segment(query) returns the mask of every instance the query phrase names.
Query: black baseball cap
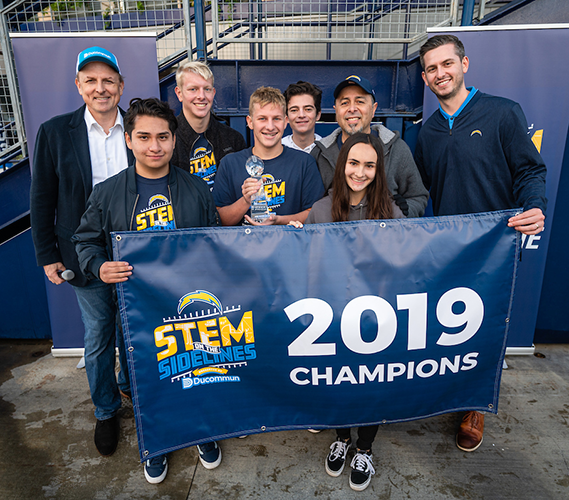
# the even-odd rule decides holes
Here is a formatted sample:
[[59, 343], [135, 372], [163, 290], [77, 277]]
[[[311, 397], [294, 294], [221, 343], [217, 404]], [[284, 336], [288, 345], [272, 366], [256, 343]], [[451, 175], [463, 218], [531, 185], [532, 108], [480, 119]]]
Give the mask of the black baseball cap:
[[368, 79], [354, 75], [350, 75], [345, 80], [338, 84], [334, 92], [334, 99], [336, 99], [342, 90], [348, 86], [352, 85], [356, 85], [363, 89], [366, 93], [370, 94], [375, 102], [375, 93]]

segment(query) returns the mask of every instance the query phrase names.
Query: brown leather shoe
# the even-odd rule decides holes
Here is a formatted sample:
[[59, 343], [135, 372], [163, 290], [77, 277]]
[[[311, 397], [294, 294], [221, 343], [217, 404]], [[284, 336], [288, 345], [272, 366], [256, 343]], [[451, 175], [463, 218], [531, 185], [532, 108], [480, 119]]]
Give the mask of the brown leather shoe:
[[481, 444], [483, 440], [484, 422], [484, 414], [476, 411], [470, 411], [465, 413], [456, 437], [456, 443], [458, 448], [466, 452], [471, 452], [476, 450]]

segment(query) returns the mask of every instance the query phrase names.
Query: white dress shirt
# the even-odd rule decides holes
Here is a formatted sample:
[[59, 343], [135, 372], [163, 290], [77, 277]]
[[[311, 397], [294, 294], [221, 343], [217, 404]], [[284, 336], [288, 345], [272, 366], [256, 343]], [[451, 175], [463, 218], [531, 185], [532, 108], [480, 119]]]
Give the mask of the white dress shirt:
[[86, 107], [84, 117], [87, 127], [90, 157], [91, 161], [93, 187], [97, 184], [118, 173], [128, 167], [126, 145], [124, 137], [124, 127], [122, 114], [117, 109], [117, 116], [114, 124], [107, 135], [103, 129], [96, 121]]

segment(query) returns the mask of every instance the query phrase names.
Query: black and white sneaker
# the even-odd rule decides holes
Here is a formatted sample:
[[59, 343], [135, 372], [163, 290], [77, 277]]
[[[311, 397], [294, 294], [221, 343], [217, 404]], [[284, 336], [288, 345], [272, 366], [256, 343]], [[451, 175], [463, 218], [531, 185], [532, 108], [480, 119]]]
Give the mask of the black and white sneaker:
[[351, 439], [347, 442], [339, 439], [331, 444], [329, 453], [326, 459], [326, 471], [330, 476], [335, 477], [339, 476], [342, 472], [344, 468], [348, 450], [351, 444]]
[[356, 491], [361, 491], [365, 490], [371, 481], [371, 477], [375, 472], [372, 461], [372, 456], [371, 452], [362, 451], [358, 449], [351, 463], [352, 470], [349, 483], [351, 488]]

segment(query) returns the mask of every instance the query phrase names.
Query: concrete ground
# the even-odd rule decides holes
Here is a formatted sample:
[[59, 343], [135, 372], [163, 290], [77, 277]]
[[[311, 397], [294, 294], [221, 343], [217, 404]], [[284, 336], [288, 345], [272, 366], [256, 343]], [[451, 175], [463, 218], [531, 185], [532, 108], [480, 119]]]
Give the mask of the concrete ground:
[[284, 432], [250, 436], [246, 439], [231, 439], [221, 442], [223, 462], [216, 470], [207, 471], [199, 463], [195, 447], [171, 454], [168, 477], [161, 485], [151, 485], [146, 482], [139, 462], [132, 406], [123, 400], [120, 443], [113, 457], [102, 458], [93, 445], [94, 419], [85, 372], [76, 368], [78, 358], [52, 358], [49, 341], [4, 341], [0, 342], [0, 500], [65, 499], [180, 499], [395, 499], [466, 499], [567, 500], [569, 496], [569, 345], [538, 345], [535, 350], [544, 356], [507, 357], [509, 368], [503, 375], [498, 416], [487, 416], [484, 443], [473, 453], [460, 452], [454, 442], [458, 416], [451, 414], [424, 420], [380, 427], [374, 447], [374, 464], [377, 472], [367, 490], [358, 494], [348, 487], [349, 466], [339, 478], [330, 478], [324, 470], [324, 459], [335, 436], [333, 430], [312, 434], [306, 431]]

